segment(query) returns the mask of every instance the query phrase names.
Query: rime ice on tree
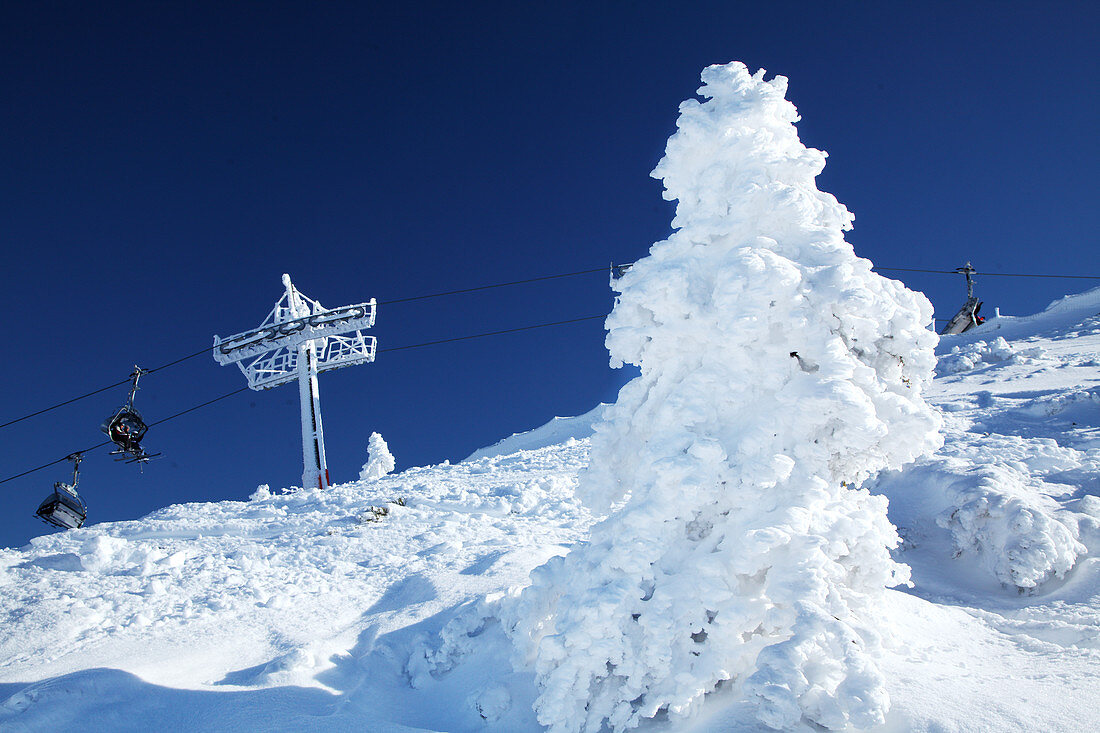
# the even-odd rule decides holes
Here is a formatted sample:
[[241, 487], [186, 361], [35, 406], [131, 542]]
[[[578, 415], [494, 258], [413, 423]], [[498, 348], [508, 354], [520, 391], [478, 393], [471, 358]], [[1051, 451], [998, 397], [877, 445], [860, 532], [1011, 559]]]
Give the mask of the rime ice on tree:
[[703, 70], [702, 101], [687, 100], [654, 176], [664, 180], [666, 199], [678, 201], [672, 237], [657, 244], [614, 285], [620, 294], [607, 323], [612, 365], [636, 364], [642, 374], [625, 386], [594, 436], [590, 464], [578, 491], [590, 505], [619, 508], [593, 530], [590, 542], [534, 571], [533, 583], [503, 614], [537, 673], [539, 719], [553, 731], [625, 730], [663, 711], [673, 717], [685, 715], [708, 693], [724, 682], [755, 703], [760, 721], [780, 730], [807, 720], [829, 728], [880, 724], [889, 704], [874, 658], [878, 646], [876, 602], [885, 588], [907, 582], [909, 570], [888, 555], [899, 539], [886, 516], [886, 501], [856, 487], [880, 469], [898, 467], [939, 446], [938, 417], [920, 396], [934, 366], [931, 306], [924, 297], [873, 273], [842, 236], [854, 218], [835, 198], [815, 188], [826, 154], [800, 144], [783, 76], [768, 81], [736, 63]]
[[368, 448], [368, 461], [363, 465], [359, 476], [360, 480], [372, 480], [383, 477], [393, 471], [395, 467], [395, 459], [382, 436], [374, 431], [369, 437]]

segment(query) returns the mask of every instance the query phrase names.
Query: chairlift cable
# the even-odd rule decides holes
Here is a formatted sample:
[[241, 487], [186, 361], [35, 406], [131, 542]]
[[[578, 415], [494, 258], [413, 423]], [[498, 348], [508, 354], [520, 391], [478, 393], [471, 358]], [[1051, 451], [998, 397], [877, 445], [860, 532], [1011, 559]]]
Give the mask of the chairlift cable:
[[204, 354], [210, 353], [211, 347], [207, 346], [201, 350], [179, 358], [162, 365], [147, 370], [143, 370], [145, 374], [150, 374], [159, 371]]
[[58, 403], [51, 406], [28, 414], [1, 424], [0, 428], [5, 427], [53, 410], [72, 403], [103, 392], [129, 383], [130, 379], [124, 380]]
[[245, 386], [184, 410], [162, 419], [149, 423], [149, 427], [151, 427], [164, 423], [222, 400], [240, 393], [249, 389], [249, 387]]
[[[378, 350], [388, 352], [405, 350], [512, 333], [607, 318], [606, 314], [597, 315], [515, 328], [463, 336]], [[201, 403], [149, 424], [149, 428], [172, 420], [248, 390], [249, 388], [245, 386]], [[113, 445], [113, 441], [104, 441], [81, 451], [71, 451], [64, 457], [0, 480], [0, 485], [62, 462], [75, 453], [88, 453], [104, 446]], [[207, 353], [208, 349], [201, 353]]]
[[74, 451], [63, 457], [37, 467], [30, 469], [18, 474], [0, 480], [0, 484], [5, 483], [68, 460], [70, 456], [77, 454], [84, 454], [105, 446], [114, 444], [111, 441], [105, 441], [80, 451]]
[[607, 318], [607, 314], [584, 317], [528, 326], [450, 338], [416, 344], [378, 349], [379, 353], [398, 351], [482, 338], [561, 325]]
[[[6, 427], [92, 396], [127, 384], [132, 380], [128, 378], [123, 380], [69, 399], [0, 424], [0, 428]], [[159, 366], [143, 371], [144, 374], [150, 374], [159, 371], [203, 354], [209, 353], [211, 347], [206, 347], [201, 350]]]
[[[97, 444], [86, 449], [72, 452], [64, 457], [1, 480], [0, 485], [67, 460], [70, 456], [78, 453], [85, 454], [102, 447], [113, 445], [113, 441], [108, 440]], [[152, 427], [164, 423], [222, 400], [248, 390], [246, 386], [204, 402], [174, 414], [151, 423], [147, 426]]]
[[[389, 305], [448, 296], [536, 282], [602, 272], [606, 272], [608, 268], [601, 268], [557, 274], [461, 289], [427, 294], [378, 302], [379, 305]], [[1, 429], [106, 391], [127, 384], [130, 380], [126, 379], [69, 399], [0, 424]], [[154, 373], [210, 352], [211, 347], [205, 347], [200, 350], [153, 368], [146, 370], [146, 374]]]
[[[515, 285], [526, 284], [543, 281], [596, 273], [608, 273], [609, 267], [600, 268], [557, 274], [480, 286], [396, 299], [385, 301], [379, 301], [377, 305], [388, 305], [467, 293], [480, 291]], [[626, 266], [625, 264], [617, 267]]]
[[[1009, 277], [1038, 278], [1090, 279], [1100, 279], [1100, 275], [1043, 274], [1035, 273], [1007, 273], [989, 272], [978, 270], [974, 274], [978, 276]], [[876, 271], [893, 272], [911, 272], [959, 275], [959, 270], [942, 270], [911, 268], [896, 268], [873, 266], [872, 269]]]
[[[584, 270], [537, 277], [409, 297], [380, 301], [378, 305], [390, 305], [475, 292], [498, 288], [609, 271], [607, 267]], [[27, 414], [0, 424], [1, 429], [106, 391], [127, 384], [128, 379], [86, 393]], [[1085, 279], [1100, 279], [1100, 275], [1078, 275], [1056, 274], [977, 272], [979, 276]], [[883, 272], [909, 272], [958, 275], [955, 270], [942, 270], [915, 268], [897, 268], [873, 266], [873, 270]], [[153, 373], [167, 368], [210, 352], [211, 347], [205, 347], [200, 350], [148, 370], [147, 373]], [[618, 265], [613, 265], [611, 269], [629, 267], [632, 263], [623, 263]], [[415, 345], [398, 348], [417, 348]]]
[[1026, 273], [1002, 273], [984, 272], [978, 271], [977, 275], [1000, 277], [1042, 278], [1084, 279], [1100, 279], [1100, 276], [1094, 275], [1081, 275]]

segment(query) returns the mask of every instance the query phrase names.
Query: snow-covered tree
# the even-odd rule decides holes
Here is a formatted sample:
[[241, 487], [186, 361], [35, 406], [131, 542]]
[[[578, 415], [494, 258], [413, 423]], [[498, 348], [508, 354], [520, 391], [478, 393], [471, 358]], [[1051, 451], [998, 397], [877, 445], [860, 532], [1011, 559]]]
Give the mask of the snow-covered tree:
[[368, 459], [360, 471], [360, 480], [372, 480], [380, 478], [392, 472], [395, 467], [395, 459], [382, 436], [376, 432], [371, 433], [368, 443]]
[[908, 568], [889, 557], [899, 538], [886, 516], [886, 500], [858, 487], [880, 469], [898, 467], [939, 446], [939, 418], [921, 397], [934, 365], [931, 305], [924, 297], [874, 273], [843, 238], [854, 218], [834, 197], [815, 188], [827, 155], [800, 144], [795, 106], [785, 99], [787, 81], [734, 63], [704, 69], [699, 100], [682, 102], [677, 128], [653, 174], [664, 181], [666, 199], [678, 201], [671, 237], [658, 243], [614, 285], [620, 294], [607, 323], [611, 365], [636, 364], [642, 374], [624, 387], [593, 438], [590, 466], [578, 488], [583, 500], [611, 514], [593, 529], [591, 541], [535, 570], [531, 586], [502, 611], [523, 661], [537, 671], [539, 720], [555, 732], [623, 730], [660, 713], [684, 716], [709, 692], [724, 684], [754, 703], [760, 721], [779, 730], [810, 721], [829, 729], [882, 723], [889, 702], [874, 659], [881, 642], [875, 605], [889, 587], [908, 582]]

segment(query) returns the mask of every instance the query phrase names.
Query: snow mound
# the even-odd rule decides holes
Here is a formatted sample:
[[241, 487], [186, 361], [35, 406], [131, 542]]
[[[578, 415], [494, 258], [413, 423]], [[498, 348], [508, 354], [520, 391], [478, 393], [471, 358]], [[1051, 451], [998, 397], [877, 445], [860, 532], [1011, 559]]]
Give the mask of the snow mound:
[[1068, 420], [1073, 424], [1085, 424], [1097, 426], [1100, 421], [1100, 387], [1090, 389], [1077, 389], [1070, 391], [1039, 396], [1022, 404], [1016, 411], [1018, 414], [1042, 420], [1057, 417], [1064, 421]]
[[[903, 471], [883, 474], [872, 489], [891, 498], [891, 516], [908, 542], [927, 542], [941, 548], [939, 561], [949, 570], [948, 547], [954, 562], [971, 564], [1005, 587], [1032, 594], [1053, 579], [1061, 579], [1085, 557], [1100, 551], [1095, 538], [1096, 518], [1090, 511], [1095, 498], [1083, 493], [1082, 487], [1097, 486], [1100, 479], [1100, 454], [1080, 452], [1048, 440], [1008, 435], [978, 434], [959, 429], [940, 452]], [[929, 533], [931, 523], [949, 532], [948, 542], [937, 542]], [[972, 577], [957, 582], [973, 585]]]
[[1001, 363], [1027, 363], [1043, 357], [1044, 351], [1041, 347], [1033, 347], [1025, 349], [1014, 348], [1001, 336], [989, 342], [979, 341], [964, 345], [955, 345], [948, 354], [939, 358], [936, 371], [938, 375], [955, 374]]
[[979, 555], [984, 566], [992, 575], [1006, 585], [1025, 590], [1034, 588], [1051, 577], [1063, 578], [1087, 548], [1077, 540], [1077, 529], [1069, 513], [1061, 510], [1055, 501], [1043, 493], [1043, 487], [1029, 486], [1030, 476], [1005, 465], [982, 467], [964, 482], [957, 482], [949, 488], [952, 507], [937, 518], [937, 524], [951, 531], [957, 557], [969, 551]]

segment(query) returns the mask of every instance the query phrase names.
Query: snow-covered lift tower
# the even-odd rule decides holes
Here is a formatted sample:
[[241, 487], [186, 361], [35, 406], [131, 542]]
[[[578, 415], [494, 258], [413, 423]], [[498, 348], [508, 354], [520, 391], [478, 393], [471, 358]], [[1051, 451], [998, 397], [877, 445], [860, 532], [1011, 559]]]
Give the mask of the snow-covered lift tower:
[[285, 273], [282, 277], [285, 293], [259, 327], [223, 339], [214, 335], [213, 358], [221, 365], [236, 363], [244, 374], [251, 389], [260, 390], [276, 387], [298, 379], [300, 396], [304, 468], [302, 487], [317, 485], [321, 490], [330, 486], [325, 453], [317, 378], [320, 372], [374, 361], [376, 349], [376, 337], [362, 335], [361, 330], [374, 326], [376, 301], [328, 309], [298, 292]]

